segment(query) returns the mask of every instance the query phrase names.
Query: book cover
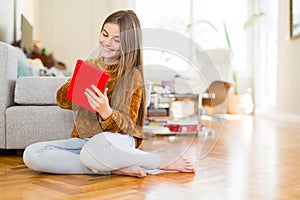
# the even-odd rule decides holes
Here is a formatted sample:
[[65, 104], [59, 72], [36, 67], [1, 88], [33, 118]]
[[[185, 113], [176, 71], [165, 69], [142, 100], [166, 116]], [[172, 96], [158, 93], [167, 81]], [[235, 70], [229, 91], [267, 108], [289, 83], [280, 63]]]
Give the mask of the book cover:
[[90, 88], [93, 92], [93, 90], [90, 85], [94, 85], [102, 92], [104, 92], [106, 85], [107, 82], [110, 77], [110, 74], [101, 69], [90, 64], [80, 59], [78, 59], [76, 63], [69, 90], [67, 95], [67, 99], [80, 106], [89, 110], [90, 111], [95, 113], [95, 110], [91, 107], [85, 94], [85, 88]]

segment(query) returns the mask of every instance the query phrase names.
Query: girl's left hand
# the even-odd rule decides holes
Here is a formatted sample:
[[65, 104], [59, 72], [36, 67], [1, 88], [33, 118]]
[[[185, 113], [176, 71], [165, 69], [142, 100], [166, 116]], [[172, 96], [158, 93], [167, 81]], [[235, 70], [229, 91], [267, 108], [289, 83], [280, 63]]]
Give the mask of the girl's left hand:
[[88, 101], [89, 103], [92, 108], [101, 115], [101, 117], [105, 120], [112, 114], [112, 110], [109, 104], [109, 101], [107, 95], [107, 87], [104, 92], [103, 94], [96, 86], [93, 85], [91, 86], [94, 91], [94, 92], [88, 88], [86, 88], [85, 93], [86, 97], [87, 95]]

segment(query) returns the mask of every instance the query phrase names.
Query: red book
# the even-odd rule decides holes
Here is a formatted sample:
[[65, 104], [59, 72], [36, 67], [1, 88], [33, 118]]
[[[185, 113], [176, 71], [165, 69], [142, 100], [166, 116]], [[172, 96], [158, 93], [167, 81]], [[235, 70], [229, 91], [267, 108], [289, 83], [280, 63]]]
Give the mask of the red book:
[[106, 85], [107, 82], [110, 77], [110, 74], [101, 69], [79, 59], [78, 59], [76, 63], [75, 69], [72, 78], [69, 90], [67, 95], [67, 99], [80, 106], [89, 110], [90, 111], [95, 113], [95, 110], [91, 107], [85, 94], [85, 89], [90, 88], [93, 92], [93, 90], [90, 85], [94, 85], [102, 92], [104, 92]]
[[163, 126], [169, 128], [170, 131], [174, 133], [197, 133], [198, 131], [198, 125], [188, 125], [172, 124], [167, 124], [169, 125], [165, 125]]

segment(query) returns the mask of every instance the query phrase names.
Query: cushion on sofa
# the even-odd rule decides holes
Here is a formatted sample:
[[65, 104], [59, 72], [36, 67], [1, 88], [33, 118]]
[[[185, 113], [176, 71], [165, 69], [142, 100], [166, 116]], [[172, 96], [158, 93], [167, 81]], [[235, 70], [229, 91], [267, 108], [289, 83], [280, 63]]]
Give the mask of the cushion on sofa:
[[43, 104], [51, 105], [55, 105], [57, 104], [56, 99], [56, 93], [59, 88], [68, 81], [68, 77], [34, 77], [28, 76], [30, 77], [21, 77], [17, 79], [16, 84], [14, 102], [18, 104], [29, 105], [45, 105]]
[[26, 56], [26, 55], [21, 48], [17, 47], [15, 47], [16, 50], [18, 54], [18, 77], [23, 76], [32, 76], [32, 71], [31, 71], [29, 62]]
[[9, 107], [6, 111], [6, 135], [7, 133], [6, 142], [6, 148], [11, 149], [23, 149], [30, 144], [37, 142], [54, 140], [70, 138], [70, 134], [72, 130], [74, 121], [74, 114], [72, 111], [59, 108], [58, 106], [39, 106], [33, 105], [35, 106], [15, 106]]

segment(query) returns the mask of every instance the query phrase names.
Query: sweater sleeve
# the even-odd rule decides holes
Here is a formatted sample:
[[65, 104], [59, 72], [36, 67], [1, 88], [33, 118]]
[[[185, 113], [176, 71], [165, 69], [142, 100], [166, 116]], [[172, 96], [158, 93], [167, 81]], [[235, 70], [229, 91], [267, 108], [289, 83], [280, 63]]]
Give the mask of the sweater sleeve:
[[138, 132], [141, 132], [140, 127], [136, 126], [136, 122], [142, 99], [143, 91], [143, 83], [142, 78], [139, 72], [137, 71], [136, 70], [133, 82], [139, 86], [134, 92], [133, 92], [131, 97], [130, 104], [128, 104], [126, 110], [130, 111], [127, 113], [114, 109], [113, 109], [112, 115], [108, 118], [109, 119], [103, 120], [100, 116], [99, 121], [102, 129], [106, 131], [114, 132], [118, 132], [124, 134], [131, 133], [129, 134], [135, 135], [139, 135]]
[[72, 78], [71, 78], [57, 91], [56, 95], [56, 99], [58, 106], [64, 109], [77, 110], [79, 106], [73, 103], [67, 99], [67, 95], [71, 82]]

